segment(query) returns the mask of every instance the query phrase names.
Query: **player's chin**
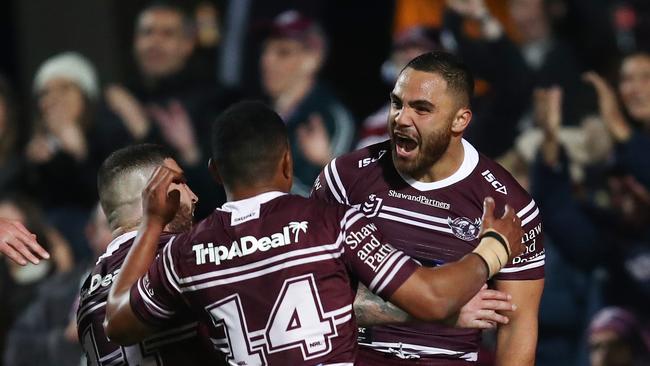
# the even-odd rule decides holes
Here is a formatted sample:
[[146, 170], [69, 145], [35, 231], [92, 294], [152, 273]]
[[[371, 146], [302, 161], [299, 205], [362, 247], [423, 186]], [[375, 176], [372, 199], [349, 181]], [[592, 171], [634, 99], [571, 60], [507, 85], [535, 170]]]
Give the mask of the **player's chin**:
[[193, 222], [193, 208], [181, 206], [178, 211], [174, 218], [167, 226], [168, 231], [178, 233], [187, 231], [192, 228]]

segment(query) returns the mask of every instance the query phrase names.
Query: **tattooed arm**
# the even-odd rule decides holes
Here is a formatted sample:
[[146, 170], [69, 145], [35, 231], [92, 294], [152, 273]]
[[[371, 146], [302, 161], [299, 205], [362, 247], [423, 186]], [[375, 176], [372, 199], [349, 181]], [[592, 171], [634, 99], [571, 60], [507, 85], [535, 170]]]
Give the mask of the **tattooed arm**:
[[[445, 320], [444, 324], [461, 328], [469, 328], [486, 329], [495, 328], [497, 324], [504, 324], [508, 323], [508, 318], [497, 313], [496, 310], [512, 310], [512, 305], [509, 301], [509, 295], [495, 290], [490, 290], [485, 286], [454, 316]], [[407, 313], [391, 303], [386, 301], [369, 291], [363, 284], [359, 284], [354, 304], [354, 310], [358, 325], [362, 327], [400, 323], [406, 323], [417, 319], [412, 317]]]
[[389, 302], [383, 300], [383, 299], [369, 291], [363, 284], [359, 283], [359, 285], [354, 303], [354, 310], [358, 325], [363, 327], [386, 324], [399, 323], [404, 323], [415, 319], [405, 312]]

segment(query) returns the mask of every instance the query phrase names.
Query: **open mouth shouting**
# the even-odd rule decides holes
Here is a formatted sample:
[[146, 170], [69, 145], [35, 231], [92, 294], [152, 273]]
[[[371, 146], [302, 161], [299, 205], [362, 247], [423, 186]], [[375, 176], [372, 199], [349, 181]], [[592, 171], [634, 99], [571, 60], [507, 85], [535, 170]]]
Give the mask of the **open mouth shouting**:
[[397, 156], [404, 159], [412, 159], [416, 157], [419, 144], [415, 138], [403, 133], [395, 131], [393, 134], [393, 139]]

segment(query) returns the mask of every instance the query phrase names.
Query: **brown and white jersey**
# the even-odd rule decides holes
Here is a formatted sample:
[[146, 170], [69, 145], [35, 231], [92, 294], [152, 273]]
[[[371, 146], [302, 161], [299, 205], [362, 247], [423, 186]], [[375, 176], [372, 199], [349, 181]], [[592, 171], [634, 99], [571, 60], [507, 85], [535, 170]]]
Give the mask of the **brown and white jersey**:
[[227, 203], [188, 232], [172, 238], [151, 268], [131, 289], [131, 305], [139, 318], [151, 325], [162, 324], [174, 318], [178, 308], [187, 303], [204, 323], [211, 327], [211, 342], [224, 353], [231, 365], [352, 365], [355, 359], [357, 330], [352, 308], [358, 280], [379, 296], [388, 298], [419, 266], [402, 252], [385, 243], [376, 226], [355, 209], [277, 192], [268, 192], [248, 199]]
[[[148, 366], [199, 365], [216, 365], [215, 352], [198, 339], [197, 321], [189, 314], [178, 317], [175, 322], [166, 325], [165, 330], [146, 339], [142, 342], [132, 346], [124, 347], [109, 341], [104, 332], [103, 324], [105, 317], [105, 308], [109, 290], [123, 263], [135, 238], [137, 231], [132, 231], [115, 238], [108, 246], [106, 251], [98, 260], [94, 268], [82, 285], [79, 307], [77, 313], [78, 336], [89, 366]], [[160, 250], [171, 237], [163, 234], [160, 243]]]
[[[482, 204], [485, 197], [490, 196], [496, 200], [497, 211], [502, 210], [506, 203], [513, 207], [521, 219], [525, 233], [523, 241], [526, 246], [525, 253], [513, 260], [495, 276], [495, 280], [531, 280], [544, 278], [544, 259], [543, 234], [539, 211], [534, 201], [509, 173], [498, 164], [478, 153], [472, 145], [463, 139], [464, 159], [459, 169], [449, 177], [437, 182], [423, 183], [401, 174], [392, 163], [390, 141], [379, 143], [334, 159], [325, 167], [313, 186], [312, 196], [328, 202], [337, 202], [356, 207], [380, 229], [386, 241], [427, 266], [434, 266], [458, 260], [477, 246], [482, 214]], [[480, 334], [478, 330], [456, 329], [439, 325], [423, 324], [404, 326], [383, 326], [365, 330], [365, 337], [360, 337], [360, 343], [380, 351], [393, 353], [405, 357], [433, 357], [460, 358], [471, 361], [476, 360]]]

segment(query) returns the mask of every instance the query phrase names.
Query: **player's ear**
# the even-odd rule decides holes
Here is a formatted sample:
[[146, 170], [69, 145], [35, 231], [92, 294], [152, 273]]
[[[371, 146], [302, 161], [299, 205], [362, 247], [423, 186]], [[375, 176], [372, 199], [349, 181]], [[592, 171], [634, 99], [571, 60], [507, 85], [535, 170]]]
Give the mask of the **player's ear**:
[[290, 180], [292, 180], [293, 176], [293, 163], [290, 149], [287, 147], [284, 152], [282, 158], [281, 162], [282, 168], [282, 173], [284, 178]]
[[457, 133], [462, 133], [468, 126], [472, 118], [472, 114], [471, 110], [467, 107], [461, 107], [456, 113], [451, 128], [452, 132]]
[[218, 185], [223, 185], [223, 181], [220, 175], [217, 167], [215, 162], [214, 162], [212, 158], [210, 158], [208, 162], [208, 169], [212, 177]]

